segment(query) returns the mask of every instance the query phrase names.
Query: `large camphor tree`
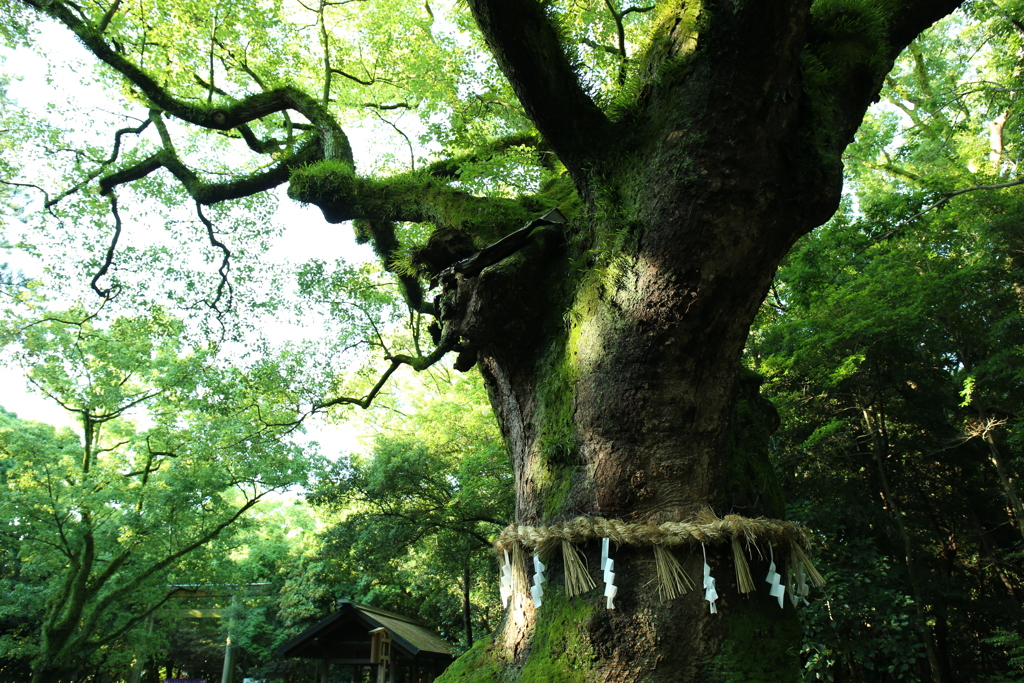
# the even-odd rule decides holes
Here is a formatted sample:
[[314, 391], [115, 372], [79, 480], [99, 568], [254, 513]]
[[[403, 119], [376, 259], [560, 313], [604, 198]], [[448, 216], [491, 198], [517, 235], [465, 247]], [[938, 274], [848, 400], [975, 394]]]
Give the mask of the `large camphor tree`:
[[[419, 370], [454, 352], [458, 369], [479, 365], [512, 457], [516, 489], [515, 522], [537, 525], [583, 514], [643, 522], [691, 519], [700, 509], [779, 517], [785, 513], [756, 443], [772, 419], [758, 404], [754, 383], [740, 380], [740, 354], [778, 263], [797, 239], [828, 219], [840, 204], [843, 154], [899, 52], [963, 0], [679, 0], [652, 5], [524, 0], [468, 0], [467, 5], [315, 0], [311, 3], [153, 0], [24, 0], [9, 12], [7, 35], [21, 37], [41, 14], [64, 25], [106, 68], [108, 82], [146, 112], [138, 127], [122, 130], [112, 156], [78, 157], [81, 172], [110, 202], [110, 230], [120, 229], [125, 201], [171, 175], [200, 208], [287, 186], [292, 199], [318, 206], [329, 225], [350, 221], [399, 281], [415, 322], [431, 332], [388, 354], [384, 379], [403, 364]], [[598, 598], [566, 600], [555, 591], [542, 609], [511, 613], [489, 646], [478, 646], [447, 675], [452, 679], [582, 680], [632, 681], [791, 680], [798, 676], [796, 617], [762, 593], [741, 599], [728, 578], [721, 577], [718, 615], [695, 593], [665, 603], [659, 598], [649, 549], [617, 550], [617, 610], [606, 610]], [[357, 169], [345, 126], [376, 119], [394, 125], [399, 112], [418, 122], [404, 138], [413, 154], [409, 168]], [[308, 410], [371, 402], [380, 384], [363, 394], [322, 396]], [[227, 259], [230, 239], [203, 215], [200, 228]], [[72, 184], [47, 201], [99, 201]], [[111, 277], [118, 258], [116, 233], [97, 274]], [[231, 139], [244, 143], [251, 157], [219, 153]], [[711, 565], [727, 566], [722, 551], [708, 549]], [[699, 576], [699, 552], [683, 565]]]

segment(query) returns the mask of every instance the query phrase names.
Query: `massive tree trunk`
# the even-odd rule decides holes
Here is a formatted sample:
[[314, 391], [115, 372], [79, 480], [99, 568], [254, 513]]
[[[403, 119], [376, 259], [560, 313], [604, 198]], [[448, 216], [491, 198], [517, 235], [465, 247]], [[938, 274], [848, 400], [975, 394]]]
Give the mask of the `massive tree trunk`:
[[[839, 204], [842, 154], [900, 47], [957, 2], [909, 3], [885, 19], [850, 15], [858, 29], [829, 33], [812, 20], [807, 2], [708, 2], [698, 11], [683, 5], [664, 17], [646, 57], [650, 75], [638, 97], [639, 106], [611, 125], [564, 78], [540, 11], [531, 2], [473, 3], [479, 24], [525, 106], [568, 169], [583, 202], [563, 241], [550, 233], [508, 260], [458, 283], [461, 334], [475, 349], [512, 456], [517, 488], [516, 523], [539, 526], [583, 514], [636, 522], [689, 520], [707, 505], [720, 514], [785, 515], [755, 444], [745, 442], [736, 412], [741, 354], [752, 320], [770, 285], [776, 266], [796, 239], [827, 219]], [[650, 548], [616, 550], [617, 609], [605, 610], [599, 591], [569, 601], [557, 593], [539, 609], [517, 600], [487, 652], [478, 648], [448, 674], [450, 680], [491, 680], [497, 667], [517, 670], [519, 680], [696, 681], [797, 680], [799, 627], [791, 607], [782, 612], [764, 590], [741, 598], [734, 587], [731, 556], [709, 547], [709, 562], [719, 577], [720, 613], [711, 615], [699, 589], [667, 603], [659, 599]], [[690, 576], [700, 577], [700, 548], [683, 563]], [[598, 543], [585, 548], [590, 569], [598, 567]], [[760, 590], [767, 563], [752, 565]]]

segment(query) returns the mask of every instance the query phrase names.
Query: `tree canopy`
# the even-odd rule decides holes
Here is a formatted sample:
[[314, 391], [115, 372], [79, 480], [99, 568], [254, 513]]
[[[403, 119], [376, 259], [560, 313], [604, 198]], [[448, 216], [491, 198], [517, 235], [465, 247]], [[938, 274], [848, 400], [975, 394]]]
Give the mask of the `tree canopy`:
[[490, 634], [500, 613], [493, 573], [492, 538], [510, 516], [514, 497], [508, 458], [489, 410], [485, 407], [478, 375], [450, 383], [444, 382], [423, 397], [427, 400], [408, 418], [386, 422], [387, 430], [377, 436], [368, 457], [342, 457], [311, 498], [312, 505], [332, 511], [338, 521], [324, 534], [325, 551], [357, 576], [355, 595], [443, 625], [442, 635], [471, 648], [475, 630]]

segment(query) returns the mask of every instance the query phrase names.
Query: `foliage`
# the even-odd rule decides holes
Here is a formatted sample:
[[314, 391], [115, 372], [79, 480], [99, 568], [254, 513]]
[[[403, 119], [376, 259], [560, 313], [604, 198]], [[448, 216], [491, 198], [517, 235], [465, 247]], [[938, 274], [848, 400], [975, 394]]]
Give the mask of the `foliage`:
[[[325, 548], [332, 558], [354, 573], [351, 598], [418, 616], [441, 627], [443, 636], [471, 647], [474, 630], [492, 631], [501, 608], [497, 603], [491, 536], [505, 525], [511, 514], [513, 491], [507, 455], [483, 398], [480, 376], [472, 375], [456, 380], [435, 375], [435, 381], [413, 405], [413, 414], [386, 420], [367, 457], [349, 456], [337, 460], [332, 474], [311, 497], [313, 504], [335, 513], [337, 521], [324, 535]], [[471, 610], [473, 627], [467, 623], [464, 610]]]
[[[61, 365], [74, 349], [53, 336], [35, 346], [56, 348], [37, 380], [83, 417], [85, 462], [90, 464], [97, 425], [113, 455], [145, 454], [142, 473], [191, 444], [178, 429], [213, 447], [223, 438], [277, 437], [314, 413], [370, 404], [402, 364], [423, 371], [454, 350], [461, 370], [482, 359], [515, 458], [519, 518], [587, 512], [688, 515], [712, 501], [730, 505], [729, 487], [753, 499], [768, 484], [735, 481], [754, 468], [735, 465], [734, 386], [746, 330], [780, 257], [836, 209], [842, 154], [893, 60], [917, 33], [960, 4], [959, 0], [768, 2], [737, 0], [643, 6], [611, 2], [323, 2], [202, 0], [24, 0], [3, 11], [5, 40], [39, 48], [58, 26], [102, 66], [91, 77], [117, 113], [95, 114], [89, 127], [74, 125], [79, 113], [66, 105], [4, 119], [4, 147], [20, 152], [2, 171], [16, 211], [32, 208], [24, 243], [50, 255], [47, 265], [89, 285], [104, 301], [152, 308], [154, 299], [206, 315], [195, 327], [232, 341], [282, 310], [279, 278], [260, 283], [277, 187], [288, 184], [290, 197], [317, 206], [330, 224], [352, 221], [358, 240], [370, 242], [407, 305], [396, 307], [378, 273], [317, 260], [299, 270], [303, 303], [331, 308], [344, 332], [331, 342], [294, 344], [281, 359], [254, 360], [209, 382], [202, 357], [181, 370], [177, 348], [155, 353], [168, 365], [145, 373], [154, 393], [123, 394], [141, 379], [112, 372], [98, 414], [86, 401], [92, 388], [61, 377]], [[923, 299], [869, 328], [845, 312], [893, 290], [865, 287], [830, 294], [821, 282], [851, 251], [822, 235], [826, 256], [803, 266], [798, 255], [780, 274], [778, 305], [791, 315], [755, 338], [758, 370], [771, 375], [770, 391], [808, 411], [779, 441], [830, 447], [856, 464], [833, 478], [848, 485], [874, 463], [898, 539], [944, 510], [962, 516], [956, 495], [989, 490], [976, 450], [1015, 442], [988, 420], [994, 405], [1013, 402], [1015, 366], [1004, 372], [991, 349], [1015, 343], [1012, 329], [969, 357], [951, 395], [949, 347], [916, 337], [932, 304]], [[509, 484], [492, 442], [459, 446], [472, 457], [451, 456], [457, 433], [430, 443], [423, 423], [415, 433], [378, 439], [373, 462], [345, 461], [321, 497], [345, 517], [333, 532], [336, 552], [359, 550], [376, 565], [349, 564], [339, 575], [392, 602], [422, 592], [446, 598], [417, 605], [450, 624], [453, 600], [440, 589], [462, 579], [466, 609], [489, 527], [507, 519]], [[520, 675], [592, 677], [594, 639], [632, 648], [629, 628], [595, 636], [573, 620], [540, 614]], [[668, 644], [678, 613], [637, 610], [652, 615], [649, 661], [709, 661], [742, 645], [733, 633], [695, 621], [700, 643]], [[309, 558], [318, 595], [289, 605], [297, 620], [317, 612], [331, 591], [318, 581], [332, 568]], [[152, 443], [120, 419], [135, 399], [154, 402]], [[918, 121], [933, 154], [961, 130], [947, 119]], [[951, 200], [927, 180], [895, 202], [919, 209]], [[951, 485], [904, 504], [917, 468]], [[920, 630], [952, 619], [926, 612], [928, 585], [911, 587]], [[932, 263], [922, 252], [902, 260], [855, 256], [854, 272], [874, 278], [873, 264]], [[187, 403], [214, 400], [218, 417], [247, 416], [226, 427]], [[359, 349], [382, 349], [388, 369], [370, 374]], [[829, 399], [807, 409], [797, 397], [808, 386]], [[765, 647], [784, 651], [790, 637], [762, 632]], [[798, 478], [817, 464], [797, 457], [784, 464]], [[950, 450], [955, 467], [927, 466], [928, 456]], [[873, 214], [866, 194], [845, 224]], [[572, 222], [536, 218], [557, 205]], [[967, 288], [992, 276], [980, 268], [960, 284]], [[455, 563], [438, 550], [442, 543], [463, 551]], [[921, 535], [930, 550], [946, 538], [937, 532]], [[974, 423], [980, 434], [946, 449]], [[143, 229], [152, 222], [169, 226], [160, 238]], [[950, 248], [966, 263], [973, 243]], [[936, 275], [930, 294], [936, 300], [947, 281]], [[399, 309], [409, 333], [393, 335]], [[119, 341], [143, 337], [128, 323]], [[405, 146], [383, 152], [374, 139]], [[979, 309], [1001, 304], [979, 294]], [[912, 267], [886, 274], [907, 279]], [[55, 81], [79, 80], [54, 70]], [[986, 507], [984, 526], [998, 518]]]
[[751, 364], [769, 378], [764, 390], [781, 412], [783, 428], [775, 438], [775, 464], [785, 475], [793, 513], [821, 533], [823, 563], [831, 567], [822, 599], [804, 611], [806, 671], [809, 677], [828, 680], [999, 680], [1012, 666], [1012, 639], [1019, 636], [1022, 520], [1016, 481], [1020, 472], [1024, 310], [1020, 296], [1021, 198], [1015, 173], [1020, 152], [1019, 69], [1006, 61], [1024, 34], [1011, 20], [1017, 7], [997, 11], [978, 2], [971, 18], [957, 17], [919, 37], [889, 75], [882, 104], [871, 111], [848, 155], [848, 201], [831, 223], [801, 241], [782, 266], [749, 345]]
[[306, 481], [317, 461], [287, 439], [287, 431], [261, 421], [288, 413], [257, 386], [258, 377], [219, 364], [215, 348], [183, 348], [181, 323], [157, 309], [144, 319], [104, 319], [75, 308], [39, 319], [8, 321], [18, 345], [17, 353], [37, 389], [76, 417], [79, 431], [62, 430], [4, 415], [2, 439], [4, 536], [18, 546], [9, 556], [5, 591], [21, 609], [16, 615], [33, 623], [33, 628], [8, 632], [4, 637], [5, 657], [31, 658], [34, 675], [42, 680], [98, 666], [126, 667], [132, 649], [124, 649], [144, 621], [173, 595], [168, 584], [193, 583], [205, 572], [211, 558], [206, 549], [211, 540], [232, 534], [234, 524], [266, 495]]

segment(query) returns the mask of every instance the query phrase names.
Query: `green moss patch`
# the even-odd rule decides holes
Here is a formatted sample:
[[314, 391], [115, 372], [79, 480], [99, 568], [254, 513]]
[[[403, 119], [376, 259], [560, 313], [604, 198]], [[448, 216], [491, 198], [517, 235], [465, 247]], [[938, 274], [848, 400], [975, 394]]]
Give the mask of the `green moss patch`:
[[477, 641], [471, 649], [456, 660], [441, 676], [436, 679], [436, 683], [486, 683], [501, 680], [502, 665], [493, 650], [491, 638]]
[[519, 683], [585, 683], [595, 664], [596, 656], [582, 627], [594, 610], [594, 605], [582, 599], [569, 599], [560, 592], [546, 594], [544, 605], [538, 613], [538, 618], [529, 654], [519, 676]]

